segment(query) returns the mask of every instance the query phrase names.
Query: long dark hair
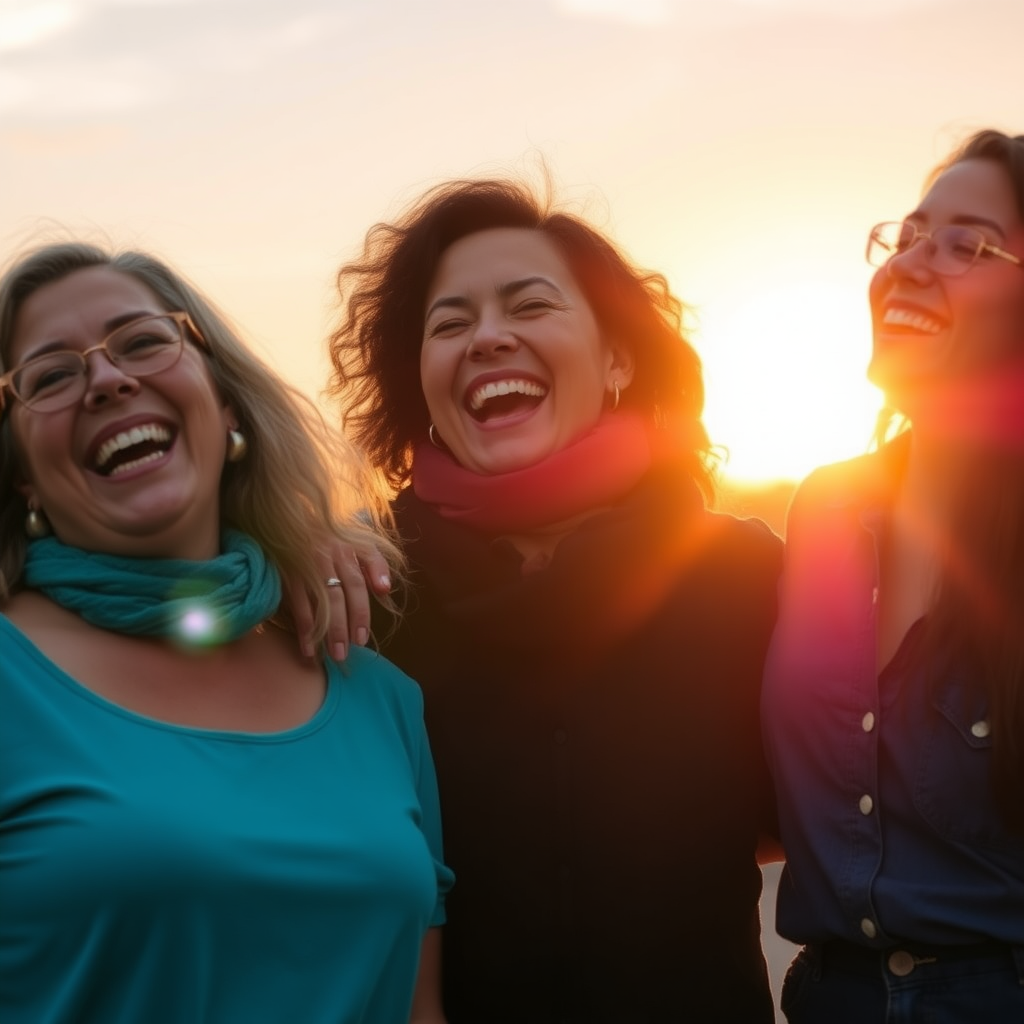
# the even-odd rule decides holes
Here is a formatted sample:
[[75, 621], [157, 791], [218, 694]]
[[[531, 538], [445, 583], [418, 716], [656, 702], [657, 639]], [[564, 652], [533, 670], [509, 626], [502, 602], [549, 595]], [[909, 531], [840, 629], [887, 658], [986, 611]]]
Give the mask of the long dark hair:
[[681, 428], [689, 454], [687, 469], [709, 499], [714, 492], [709, 440], [702, 422], [704, 391], [700, 359], [682, 335], [682, 303], [671, 293], [663, 275], [640, 271], [604, 236], [575, 215], [553, 210], [526, 186], [512, 180], [458, 180], [439, 185], [425, 194], [396, 224], [378, 223], [368, 233], [361, 258], [342, 267], [337, 276], [343, 312], [330, 341], [333, 392], [346, 406], [345, 426], [382, 470], [392, 486], [399, 487], [408, 480], [413, 445], [427, 437], [429, 416], [421, 388], [419, 363], [427, 292], [442, 254], [453, 243], [470, 234], [494, 228], [525, 228], [543, 233], [557, 245], [591, 307], [603, 333], [630, 346], [635, 359], [635, 375], [622, 403], [650, 413], [652, 418]]
[[[952, 653], [976, 666], [988, 700], [993, 759], [992, 782], [997, 801], [1007, 821], [1024, 832], [1024, 454], [1019, 440], [996, 439], [981, 443], [969, 442], [970, 456], [960, 475], [940, 581], [923, 640], [922, 656], [929, 659]], [[1019, 216], [1024, 222], [1024, 135], [1012, 136], [986, 129], [970, 137], [930, 178], [965, 160], [987, 159], [1002, 167], [1014, 191]], [[1024, 369], [1024, 317], [1017, 330], [1021, 348], [1018, 369]]]

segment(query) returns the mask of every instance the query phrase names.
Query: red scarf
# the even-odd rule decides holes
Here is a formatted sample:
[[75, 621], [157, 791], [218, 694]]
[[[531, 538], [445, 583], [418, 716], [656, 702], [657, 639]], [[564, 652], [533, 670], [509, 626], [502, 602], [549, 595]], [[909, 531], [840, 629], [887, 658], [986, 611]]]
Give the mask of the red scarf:
[[492, 534], [529, 532], [541, 527], [566, 521], [587, 511], [616, 502], [639, 482], [655, 461], [649, 418], [625, 411], [605, 414], [594, 428], [558, 452], [530, 467], [502, 474], [482, 475], [464, 468], [447, 452], [426, 443], [416, 446], [412, 469], [412, 487], [418, 498], [435, 507], [440, 515]]

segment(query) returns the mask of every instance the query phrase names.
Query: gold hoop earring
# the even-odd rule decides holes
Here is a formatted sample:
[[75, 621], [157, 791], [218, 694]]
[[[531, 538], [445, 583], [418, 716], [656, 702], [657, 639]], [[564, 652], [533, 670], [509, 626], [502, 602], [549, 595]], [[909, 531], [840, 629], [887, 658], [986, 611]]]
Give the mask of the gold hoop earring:
[[441, 450], [445, 450], [445, 446], [438, 439], [434, 424], [430, 423], [428, 431], [428, 438], [433, 446]]
[[40, 539], [49, 535], [51, 531], [50, 526], [44, 514], [33, 505], [29, 507], [24, 526], [26, 535], [31, 539]]
[[247, 451], [248, 446], [246, 438], [238, 429], [233, 428], [228, 430], [228, 438], [225, 457], [227, 462], [236, 463], [243, 459]]
[[613, 383], [614, 394], [611, 407], [611, 411], [616, 411], [620, 403], [620, 389], [617, 381]]

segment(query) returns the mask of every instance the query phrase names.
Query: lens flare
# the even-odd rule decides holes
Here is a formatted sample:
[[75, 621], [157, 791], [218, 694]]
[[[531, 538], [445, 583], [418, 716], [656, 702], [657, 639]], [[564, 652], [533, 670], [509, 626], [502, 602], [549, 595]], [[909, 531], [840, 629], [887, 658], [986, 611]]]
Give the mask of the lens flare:
[[182, 643], [189, 647], [204, 646], [215, 643], [220, 633], [219, 624], [219, 617], [210, 608], [197, 604], [183, 613], [179, 621], [179, 638]]

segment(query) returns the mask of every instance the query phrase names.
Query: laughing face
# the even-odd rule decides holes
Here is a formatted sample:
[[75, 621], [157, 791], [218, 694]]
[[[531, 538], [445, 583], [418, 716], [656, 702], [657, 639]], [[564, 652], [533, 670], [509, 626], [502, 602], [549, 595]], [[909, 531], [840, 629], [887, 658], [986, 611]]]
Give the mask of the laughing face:
[[596, 424], [616, 384], [623, 391], [633, 376], [629, 352], [603, 338], [594, 314], [555, 244], [541, 232], [517, 228], [497, 228], [462, 237], [444, 252], [428, 291], [420, 365], [422, 390], [437, 434], [461, 465], [482, 475], [509, 472], [530, 466], [560, 450]]
[[[979, 382], [998, 374], [1008, 361], [1024, 358], [1024, 271], [1012, 263], [986, 252], [960, 276], [942, 276], [929, 264], [929, 242], [922, 238], [892, 258], [874, 274], [870, 292], [874, 343], [869, 375], [895, 407], [917, 421], [929, 413], [968, 407], [955, 393], [968, 380]], [[949, 225], [967, 225], [982, 233], [988, 244], [1017, 253], [1024, 253], [1024, 229], [1011, 184], [1001, 166], [990, 160], [973, 159], [954, 164], [937, 178], [917, 209], [905, 219], [926, 235]]]
[[[224, 461], [226, 433], [235, 420], [219, 396], [202, 354], [187, 341], [179, 361], [169, 368], [140, 380], [123, 373], [100, 351], [88, 356], [88, 381], [84, 396], [71, 406], [51, 412], [32, 411], [16, 401], [9, 412], [15, 444], [20, 458], [20, 492], [46, 515], [58, 539], [83, 549], [147, 557], [210, 558], [219, 550], [219, 483]], [[14, 325], [9, 362], [14, 367], [47, 350], [56, 348], [82, 351], [103, 341], [115, 328], [133, 319], [168, 312], [146, 286], [132, 277], [106, 267], [88, 267], [33, 291], [20, 307]]]

